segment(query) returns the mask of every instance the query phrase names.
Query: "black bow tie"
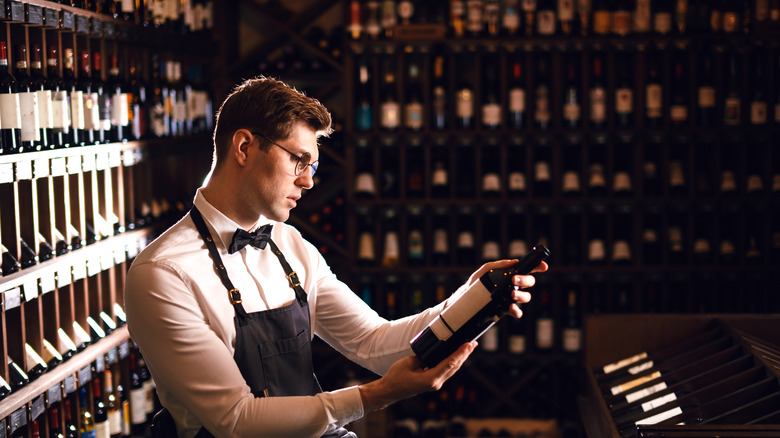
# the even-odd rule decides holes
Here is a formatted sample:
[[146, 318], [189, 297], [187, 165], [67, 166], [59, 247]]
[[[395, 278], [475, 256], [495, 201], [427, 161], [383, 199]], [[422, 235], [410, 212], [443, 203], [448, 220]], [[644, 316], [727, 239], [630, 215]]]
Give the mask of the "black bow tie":
[[249, 244], [256, 248], [263, 249], [266, 247], [268, 240], [270, 240], [270, 235], [272, 228], [272, 224], [267, 224], [257, 229], [253, 232], [248, 232], [240, 228], [234, 233], [232, 241], [228, 249], [230, 255], [240, 250]]

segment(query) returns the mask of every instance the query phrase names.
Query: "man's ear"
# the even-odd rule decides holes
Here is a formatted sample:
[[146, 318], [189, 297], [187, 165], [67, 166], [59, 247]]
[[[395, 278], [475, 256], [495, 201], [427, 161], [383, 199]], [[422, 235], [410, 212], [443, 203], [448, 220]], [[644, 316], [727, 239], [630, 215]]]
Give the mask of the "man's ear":
[[248, 157], [247, 153], [248, 149], [254, 138], [254, 137], [250, 131], [246, 129], [240, 129], [234, 132], [231, 145], [231, 154], [235, 159], [238, 165], [242, 166], [246, 165]]

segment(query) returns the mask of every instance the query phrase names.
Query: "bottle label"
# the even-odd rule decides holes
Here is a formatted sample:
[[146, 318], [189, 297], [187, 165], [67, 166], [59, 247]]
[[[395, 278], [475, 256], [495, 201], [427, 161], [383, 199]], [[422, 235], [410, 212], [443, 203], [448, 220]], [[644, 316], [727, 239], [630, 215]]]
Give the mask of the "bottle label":
[[765, 124], [767, 121], [767, 102], [752, 102], [750, 110], [750, 120], [752, 124]]
[[575, 9], [573, 0], [558, 0], [557, 5], [558, 17], [560, 21], [570, 21], [574, 20], [574, 11]]
[[414, 129], [418, 129], [422, 128], [423, 122], [423, 108], [422, 103], [416, 102], [414, 103], [410, 103], [406, 105], [405, 110], [406, 119], [405, 122], [407, 128]]
[[550, 121], [551, 117], [549, 105], [549, 97], [548, 90], [547, 86], [542, 85], [537, 88], [536, 93], [536, 97], [535, 120], [540, 123], [546, 123]]
[[611, 14], [609, 10], [598, 10], [593, 12], [593, 32], [596, 34], [607, 34], [610, 30], [611, 18]]
[[121, 434], [122, 430], [122, 415], [121, 410], [117, 409], [108, 413], [109, 435], [116, 435]]
[[112, 96], [111, 110], [112, 114], [111, 119], [114, 126], [129, 126], [129, 103], [128, 101], [129, 95], [125, 93], [118, 93]]
[[471, 231], [463, 231], [458, 234], [458, 248], [474, 248], [474, 237]]
[[82, 91], [72, 91], [70, 97], [71, 109], [72, 125], [74, 129], [85, 129], [85, 118], [84, 99], [84, 95]]
[[433, 171], [432, 178], [432, 185], [438, 187], [446, 187], [448, 183], [448, 175], [447, 171], [443, 168], [438, 168]]
[[630, 381], [620, 385], [615, 386], [611, 388], [611, 392], [614, 396], [622, 393], [633, 388], [641, 385], [645, 383], [661, 377], [661, 371], [656, 371], [651, 374]]
[[70, 127], [70, 105], [67, 93], [66, 91], [54, 91], [51, 95], [51, 102], [52, 128], [57, 129], [61, 129]]
[[631, 15], [629, 11], [617, 11], [612, 14], [612, 32], [618, 35], [623, 36], [627, 35], [631, 30]]
[[565, 328], [562, 335], [563, 337], [563, 350], [569, 352], [576, 352], [581, 350], [582, 342], [582, 330], [579, 328]]
[[472, 317], [479, 310], [486, 306], [491, 300], [491, 294], [480, 281], [477, 281], [453, 301], [430, 325], [431, 330], [438, 339], [442, 341], [446, 341]]
[[654, 29], [657, 33], [662, 34], [666, 34], [672, 31], [672, 14], [668, 12], [659, 12], [654, 15]]
[[484, 192], [490, 192], [492, 191], [497, 192], [501, 190], [500, 183], [500, 178], [498, 174], [494, 173], [488, 173], [483, 176], [482, 184], [482, 188]]
[[647, 412], [674, 401], [677, 400], [676, 393], [670, 393], [665, 395], [644, 403], [642, 403], [642, 408], [644, 412]]
[[638, 400], [646, 397], [666, 389], [667, 385], [664, 381], [649, 387], [626, 394], [626, 401], [629, 403], [633, 403]]
[[133, 0], [121, 0], [121, 11], [124, 13], [134, 13], [135, 11], [135, 1]]
[[648, 354], [645, 352], [639, 354], [620, 360], [620, 361], [608, 364], [603, 367], [603, 374], [609, 374], [617, 370], [632, 364], [638, 362], [647, 358]]
[[526, 338], [524, 335], [514, 334], [509, 336], [507, 346], [509, 352], [515, 354], [523, 354], [526, 350]]
[[606, 178], [605, 178], [603, 165], [600, 163], [594, 163], [589, 166], [589, 187], [594, 188], [600, 188], [606, 186]]
[[152, 131], [156, 136], [161, 137], [166, 135], [165, 112], [165, 107], [159, 103], [152, 108], [151, 121], [151, 125]]
[[393, 129], [398, 127], [400, 123], [400, 105], [396, 102], [385, 102], [381, 104], [380, 111], [380, 123], [381, 127], [388, 129]]
[[580, 105], [577, 103], [565, 103], [564, 108], [563, 115], [565, 120], [570, 121], [578, 121], [580, 118]]
[[682, 105], [671, 105], [670, 110], [670, 117], [673, 122], [683, 122], [687, 121], [688, 117], [688, 110], [686, 106]]
[[648, 118], [660, 118], [662, 115], [662, 87], [658, 84], [649, 84], [646, 88], [646, 113]]
[[604, 88], [600, 87], [590, 90], [590, 120], [597, 123], [603, 123], [606, 119], [606, 92]]
[[433, 235], [433, 252], [437, 254], [447, 254], [449, 250], [447, 235], [447, 231], [443, 229], [435, 229]]
[[483, 333], [485, 334], [480, 338], [480, 345], [483, 350], [489, 352], [494, 352], [498, 350], [498, 326], [493, 325]]
[[99, 130], [100, 129], [107, 131], [111, 129], [112, 111], [112, 98], [105, 93], [98, 95]]
[[19, 95], [15, 93], [8, 93], [6, 94], [0, 94], [0, 126], [3, 129], [21, 129], [21, 112]]
[[518, 171], [514, 171], [509, 174], [509, 182], [508, 187], [510, 191], [522, 191], [526, 190], [526, 182], [525, 173]]
[[497, 103], [493, 104], [487, 104], [482, 107], [482, 121], [483, 125], [488, 126], [498, 126], [501, 121], [501, 106]]
[[703, 86], [698, 88], [698, 103], [699, 107], [704, 108], [715, 108], [715, 91], [714, 87], [708, 86]]
[[37, 96], [35, 92], [23, 92], [18, 93], [19, 97], [21, 117], [21, 137], [22, 141], [30, 142], [33, 141], [40, 141], [40, 134], [39, 113]]
[[596, 262], [603, 261], [606, 256], [606, 251], [604, 241], [595, 237], [594, 239], [590, 240], [588, 247], [588, 260], [592, 262]]
[[565, 192], [580, 192], [580, 181], [579, 176], [577, 172], [573, 170], [568, 170], [563, 174], [562, 190]]
[[422, 259], [424, 252], [424, 238], [420, 230], [412, 230], [409, 234], [409, 240], [408, 247], [409, 257], [411, 258]]
[[103, 422], [96, 422], [94, 426], [94, 434], [95, 438], [110, 438], [109, 425], [107, 421]]
[[496, 260], [500, 258], [500, 247], [497, 241], [488, 241], [483, 244], [482, 258], [485, 260]]
[[388, 231], [385, 235], [384, 244], [384, 258], [387, 259], [397, 260], [400, 255], [398, 233], [394, 231]]
[[550, 167], [548, 161], [537, 161], [534, 167], [535, 171], [534, 175], [536, 181], [548, 182], [551, 178]]
[[474, 110], [473, 106], [472, 95], [471, 90], [467, 89], [462, 89], [457, 92], [456, 99], [456, 117], [465, 119], [473, 117]]
[[98, 94], [96, 93], [83, 93], [84, 123], [84, 129], [91, 130], [100, 129], [100, 116]]
[[633, 91], [629, 88], [618, 88], [615, 93], [615, 106], [617, 114], [628, 114], [632, 113], [633, 109]]
[[40, 90], [35, 92], [37, 96], [39, 115], [39, 126], [45, 129], [49, 129], [54, 127], [52, 108], [52, 92], [49, 90]]
[[516, 112], [521, 113], [525, 111], [525, 103], [526, 101], [525, 90], [521, 88], [512, 88], [509, 93], [509, 110], [514, 113]]
[[525, 256], [528, 252], [528, 247], [526, 242], [522, 240], [517, 239], [511, 241], [509, 245], [509, 258], [521, 258]]
[[730, 126], [734, 126], [740, 124], [740, 99], [737, 97], [729, 97], [725, 99], [724, 118], [724, 124]]
[[537, 347], [546, 349], [548, 348], [552, 348], [554, 339], [553, 334], [553, 320], [550, 318], [546, 318], [542, 317], [537, 319], [536, 324], [536, 337]]
[[637, 0], [634, 13], [633, 28], [637, 33], [649, 32], [651, 28], [651, 0]]
[[146, 394], [143, 388], [136, 389], [131, 389], [130, 394], [130, 416], [132, 424], [142, 424], [146, 423], [146, 412], [145, 408], [146, 400]]
[[360, 237], [359, 250], [358, 258], [361, 260], [374, 261], [375, 259], [374, 242], [373, 235], [367, 232], [363, 232]]
[[647, 418], [636, 421], [636, 425], [650, 425], [657, 424], [668, 419], [683, 413], [682, 409], [680, 407], [676, 407], [669, 410], [655, 415]]
[[539, 35], [554, 35], [556, 28], [556, 22], [555, 11], [551, 10], [540, 10], [537, 15], [537, 30]]

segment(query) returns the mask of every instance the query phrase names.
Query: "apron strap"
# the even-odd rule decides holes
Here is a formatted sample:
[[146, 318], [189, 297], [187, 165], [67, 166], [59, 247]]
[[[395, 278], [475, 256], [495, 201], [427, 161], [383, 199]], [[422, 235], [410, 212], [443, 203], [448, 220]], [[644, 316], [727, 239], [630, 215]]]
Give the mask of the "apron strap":
[[290, 286], [294, 289], [297, 299], [301, 305], [305, 305], [307, 302], [307, 295], [301, 285], [296, 272], [291, 267], [282, 253], [274, 241], [269, 238], [268, 242], [274, 254], [276, 255], [280, 262], [290, 283]]

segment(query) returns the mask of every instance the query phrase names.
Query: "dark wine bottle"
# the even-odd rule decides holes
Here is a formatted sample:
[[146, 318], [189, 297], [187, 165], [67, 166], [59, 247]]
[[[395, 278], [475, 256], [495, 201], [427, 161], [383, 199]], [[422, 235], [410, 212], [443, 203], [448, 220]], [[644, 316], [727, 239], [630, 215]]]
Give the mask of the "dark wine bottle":
[[537, 245], [530, 253], [516, 264], [508, 268], [490, 270], [469, 288], [411, 341], [411, 348], [426, 367], [433, 367], [456, 350], [464, 343], [476, 340], [505, 314], [512, 303], [512, 277], [529, 273], [550, 255], [550, 251], [542, 245]]
[[5, 276], [18, 272], [21, 266], [16, 257], [2, 244], [2, 275]]
[[69, 97], [70, 106], [69, 110], [70, 116], [70, 131], [65, 133], [67, 140], [67, 144], [71, 146], [79, 146], [87, 144], [87, 136], [85, 128], [85, 120], [84, 95], [78, 85], [78, 81], [76, 77], [76, 69], [73, 49], [69, 48], [64, 50], [63, 89]]
[[93, 93], [97, 93], [98, 121], [98, 125], [96, 131], [96, 143], [108, 143], [111, 129], [112, 97], [110, 93], [105, 88], [102, 73], [101, 53], [95, 50], [92, 55], [92, 87]]
[[17, 45], [17, 55], [14, 75], [17, 81], [18, 94], [21, 116], [21, 148], [23, 152], [32, 152], [41, 150], [41, 141], [39, 121], [39, 111], [38, 100], [34, 88], [31, 77], [28, 73], [27, 52], [26, 44], [22, 43]]
[[520, 60], [516, 59], [512, 64], [511, 76], [508, 87], [508, 97], [507, 101], [508, 107], [508, 125], [513, 129], [521, 129], [524, 127], [526, 115], [526, 98], [525, 85], [522, 79], [522, 68]]
[[121, 77], [118, 60], [118, 56], [116, 53], [111, 55], [111, 63], [109, 73], [109, 78], [106, 83], [104, 92], [110, 101], [110, 130], [109, 141], [116, 142], [123, 142], [130, 139], [130, 123], [129, 118], [131, 93]]
[[99, 376], [95, 376], [93, 380], [93, 389], [92, 393], [93, 403], [92, 411], [94, 426], [95, 437], [105, 437], [110, 436], [109, 430], [108, 413], [102, 395], [101, 380]]
[[444, 73], [446, 60], [444, 54], [439, 54], [435, 56], [433, 64], [433, 74], [431, 86], [432, 93], [431, 102], [431, 117], [432, 129], [441, 130], [445, 129], [449, 126], [447, 113], [448, 111], [448, 88], [446, 82]]
[[28, 376], [18, 364], [9, 356], [7, 358], [9, 378], [9, 382], [13, 391], [15, 391], [20, 389], [30, 382], [30, 378]]
[[581, 118], [581, 104], [580, 87], [576, 67], [576, 58], [573, 57], [567, 60], [566, 69], [567, 74], [565, 87], [563, 94], [562, 115], [563, 127], [576, 128], [580, 126]]
[[32, 86], [30, 88], [34, 91], [37, 97], [39, 113], [40, 145], [42, 149], [54, 149], [55, 145], [53, 133], [53, 122], [52, 93], [43, 72], [43, 66], [41, 48], [40, 44], [33, 44], [31, 54], [30, 73]]
[[5, 42], [0, 41], [0, 143], [3, 154], [11, 154], [23, 152], [21, 137], [21, 113], [18, 86], [16, 79], [8, 70], [8, 64], [7, 47]]
[[602, 56], [597, 54], [593, 56], [592, 65], [593, 78], [590, 85], [589, 94], [589, 122], [592, 127], [597, 128], [602, 128], [606, 125], [607, 117], [607, 88], [604, 81], [603, 74], [603, 60]]
[[361, 59], [358, 63], [358, 81], [359, 85], [355, 88], [357, 96], [355, 110], [355, 128], [358, 130], [370, 130], [373, 126], [373, 119], [372, 88], [370, 82], [369, 68], [367, 60]]
[[25, 240], [20, 238], [20, 246], [21, 248], [20, 261], [22, 269], [25, 269], [37, 265], [38, 261], [38, 257], [34, 250], [29, 246]]

